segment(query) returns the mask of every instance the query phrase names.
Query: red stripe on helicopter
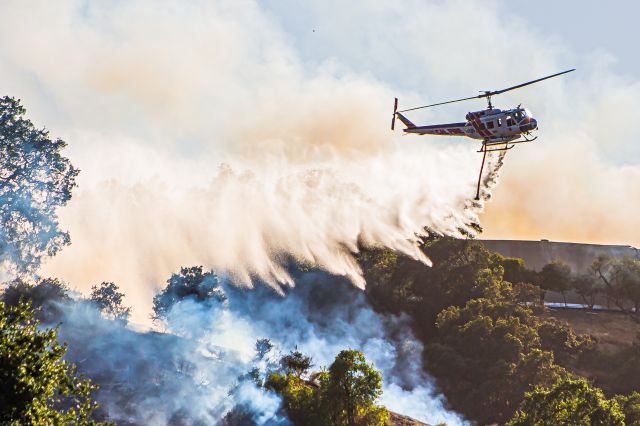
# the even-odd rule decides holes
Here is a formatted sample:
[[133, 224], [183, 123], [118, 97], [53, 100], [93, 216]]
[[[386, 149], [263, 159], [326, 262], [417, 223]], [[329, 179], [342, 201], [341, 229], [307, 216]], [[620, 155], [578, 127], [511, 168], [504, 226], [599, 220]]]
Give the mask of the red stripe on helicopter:
[[469, 113], [469, 115], [471, 119], [470, 121], [475, 130], [483, 137], [491, 137], [491, 133], [487, 130], [483, 128], [484, 126], [482, 122], [481, 124], [480, 118], [480, 114], [476, 113]]

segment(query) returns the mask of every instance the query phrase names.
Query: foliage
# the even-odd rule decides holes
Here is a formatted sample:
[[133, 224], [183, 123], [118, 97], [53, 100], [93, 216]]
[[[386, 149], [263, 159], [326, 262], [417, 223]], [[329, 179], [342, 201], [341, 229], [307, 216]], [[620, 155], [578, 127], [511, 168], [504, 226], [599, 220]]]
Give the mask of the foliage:
[[[567, 373], [555, 363], [553, 352], [543, 348], [535, 320], [529, 308], [512, 303], [509, 299], [478, 298], [470, 301], [463, 307], [450, 307], [442, 311], [437, 320], [439, 333], [437, 339], [427, 346], [427, 362], [453, 407], [461, 409], [467, 415], [481, 423], [504, 422], [510, 417], [525, 393], [534, 384], [549, 385]], [[505, 285], [507, 293], [509, 288]]]
[[0, 401], [0, 424], [97, 424], [90, 420], [91, 413], [98, 406], [90, 399], [90, 393], [95, 387], [89, 381], [74, 374], [74, 366], [61, 359], [67, 348], [57, 343], [57, 328], [39, 330], [37, 321], [26, 303], [20, 303], [16, 306], [6, 306], [0, 301]]
[[[281, 395], [289, 419], [296, 425], [322, 426], [327, 425], [337, 426], [376, 425], [384, 425], [388, 417], [388, 413], [384, 407], [375, 404], [381, 393], [381, 374], [367, 363], [362, 353], [356, 350], [344, 350], [338, 354], [328, 370], [313, 375], [309, 382], [301, 377], [307, 374], [311, 359], [296, 351], [292, 353], [287, 360], [281, 359], [281, 365], [286, 366], [282, 371], [269, 373], [264, 387]], [[291, 369], [288, 365], [291, 359], [295, 360], [295, 364], [300, 369]], [[306, 360], [302, 364], [299, 360]]]
[[549, 388], [536, 387], [533, 391], [527, 392], [524, 400], [515, 416], [508, 424], [512, 426], [563, 424], [568, 425], [602, 425], [624, 425], [624, 415], [617, 401], [606, 399], [601, 390], [591, 386], [583, 379], [565, 378]]
[[382, 379], [380, 373], [367, 363], [361, 351], [353, 350], [343, 350], [337, 356], [329, 368], [326, 380], [325, 404], [329, 406], [329, 414], [332, 424], [353, 426], [357, 424], [369, 425], [384, 424], [384, 415], [374, 403], [382, 395]]
[[580, 274], [573, 277], [571, 284], [573, 289], [581, 298], [584, 304], [591, 309], [595, 306], [597, 297], [603, 292], [603, 289], [599, 282], [598, 278], [592, 274]]
[[97, 286], [92, 286], [92, 291], [90, 296], [90, 300], [95, 303], [99, 310], [104, 314], [113, 319], [126, 322], [129, 317], [131, 309], [130, 307], [123, 307], [122, 302], [124, 297], [124, 293], [118, 291], [119, 287], [114, 282], [104, 282]]
[[593, 262], [591, 266], [591, 271], [604, 283], [603, 293], [608, 300], [613, 303], [619, 309], [628, 315], [636, 321], [640, 323], [640, 259], [635, 259], [631, 257], [613, 258], [603, 255], [599, 255]]
[[275, 392], [281, 396], [288, 418], [294, 425], [321, 426], [328, 425], [325, 422], [326, 416], [323, 411], [322, 402], [322, 392], [314, 383], [310, 383], [290, 373], [272, 372], [267, 377], [265, 384], [265, 388]]
[[566, 305], [566, 292], [572, 288], [572, 279], [570, 266], [560, 260], [554, 260], [543, 267], [539, 274], [539, 284], [542, 289], [558, 292], [562, 294], [565, 305]]
[[185, 267], [181, 268], [180, 272], [171, 276], [167, 282], [167, 285], [163, 291], [155, 296], [153, 300], [153, 319], [165, 319], [172, 308], [181, 301], [190, 299], [205, 304], [211, 304], [225, 302], [226, 298], [224, 291], [221, 287], [217, 275], [212, 271], [204, 272], [202, 266], [197, 266], [193, 267]]
[[503, 268], [504, 272], [503, 276], [504, 280], [508, 281], [514, 284], [522, 283], [539, 284], [539, 277], [536, 272], [527, 268], [523, 259], [510, 257], [504, 257], [500, 262]]
[[[481, 242], [433, 236], [424, 240], [422, 248], [433, 262], [432, 268], [402, 256], [392, 255], [383, 250], [365, 251], [359, 256], [368, 283], [367, 295], [377, 310], [390, 313], [407, 313], [411, 319], [414, 331], [425, 345], [425, 368], [436, 378], [438, 387], [445, 395], [451, 408], [480, 423], [504, 422], [511, 417], [524, 397], [524, 393], [537, 385], [548, 386], [569, 374], [558, 364], [571, 365], [593, 346], [593, 341], [585, 336], [578, 336], [565, 325], [553, 320], [541, 320], [533, 312], [541, 308], [540, 276], [527, 268], [520, 259], [507, 258], [487, 250]], [[557, 262], [546, 272], [562, 272], [561, 276], [568, 279], [570, 273]], [[547, 284], [555, 274], [547, 274]]]
[[359, 257], [368, 284], [367, 294], [373, 305], [383, 312], [398, 313], [403, 312], [408, 313], [416, 326], [415, 331], [425, 342], [436, 333], [435, 320], [440, 311], [450, 306], [463, 306], [469, 300], [483, 295], [483, 288], [476, 283], [477, 272], [481, 270], [502, 270], [501, 261], [503, 257], [497, 254], [491, 253], [478, 241], [433, 236], [425, 240], [422, 248], [432, 261], [434, 267], [429, 267], [418, 261], [408, 258], [390, 254], [388, 250], [364, 251]]
[[257, 359], [261, 360], [272, 350], [274, 346], [270, 340], [271, 339], [263, 338], [257, 340], [255, 346], [256, 355]]
[[296, 377], [300, 377], [308, 371], [312, 365], [312, 361], [310, 357], [303, 355], [300, 351], [296, 350], [287, 355], [283, 356], [281, 360], [281, 366], [283, 371], [288, 374], [292, 374], [296, 376]]
[[585, 353], [589, 353], [595, 349], [595, 341], [590, 335], [577, 335], [565, 322], [549, 319], [537, 320], [537, 331], [540, 338], [541, 346], [545, 349], [553, 352], [555, 361], [564, 366], [575, 365], [581, 355]]
[[640, 426], [640, 392], [634, 392], [626, 396], [619, 395], [614, 398], [620, 407], [624, 415], [625, 419], [625, 425], [630, 426]]
[[2, 299], [7, 306], [16, 307], [23, 301], [29, 304], [31, 308], [35, 311], [35, 315], [38, 320], [47, 324], [52, 324], [60, 320], [63, 313], [61, 308], [61, 304], [69, 303], [71, 299], [69, 295], [69, 289], [66, 283], [56, 278], [44, 278], [34, 285], [22, 280], [15, 280], [6, 287], [2, 295]]
[[19, 273], [32, 272], [38, 267], [44, 256], [53, 256], [64, 246], [70, 243], [69, 235], [59, 229], [56, 208], [65, 205], [70, 198], [78, 172], [60, 152], [67, 144], [60, 139], [52, 140], [46, 130], [39, 130], [24, 116], [26, 112], [18, 100], [5, 96], [0, 99], [0, 262]]

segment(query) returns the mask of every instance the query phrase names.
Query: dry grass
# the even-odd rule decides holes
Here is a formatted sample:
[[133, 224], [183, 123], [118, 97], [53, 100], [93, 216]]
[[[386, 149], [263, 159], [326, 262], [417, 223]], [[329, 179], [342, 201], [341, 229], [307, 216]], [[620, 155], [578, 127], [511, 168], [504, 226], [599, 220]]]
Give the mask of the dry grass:
[[428, 424], [418, 421], [407, 416], [392, 412], [390, 412], [390, 416], [388, 424], [390, 426], [429, 426]]
[[577, 334], [588, 334], [594, 337], [600, 350], [607, 353], [611, 353], [631, 344], [640, 332], [640, 324], [636, 323], [623, 313], [612, 311], [593, 311], [577, 309], [550, 308], [547, 312], [543, 313], [542, 317], [554, 318], [568, 323]]

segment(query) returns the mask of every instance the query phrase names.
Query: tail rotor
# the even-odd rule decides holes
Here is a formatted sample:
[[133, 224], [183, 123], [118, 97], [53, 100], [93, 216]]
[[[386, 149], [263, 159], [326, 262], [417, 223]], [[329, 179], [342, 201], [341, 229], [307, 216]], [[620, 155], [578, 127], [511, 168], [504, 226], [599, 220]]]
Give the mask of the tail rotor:
[[396, 114], [398, 106], [398, 98], [395, 98], [394, 104], [394, 108], [392, 121], [391, 126], [391, 130], [394, 130], [395, 126]]

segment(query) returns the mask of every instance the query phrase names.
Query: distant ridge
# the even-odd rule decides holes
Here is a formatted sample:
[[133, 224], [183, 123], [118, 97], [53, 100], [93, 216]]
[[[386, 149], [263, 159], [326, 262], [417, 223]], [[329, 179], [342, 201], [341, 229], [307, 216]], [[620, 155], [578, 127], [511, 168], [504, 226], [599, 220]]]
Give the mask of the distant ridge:
[[539, 270], [548, 263], [557, 259], [561, 260], [568, 264], [574, 272], [581, 272], [586, 270], [598, 254], [606, 254], [616, 257], [627, 255], [640, 259], [640, 249], [627, 245], [612, 245], [590, 244], [567, 242], [558, 242], [546, 240], [480, 240], [489, 250], [494, 251], [508, 257], [516, 257], [524, 259], [527, 266], [532, 269]]

